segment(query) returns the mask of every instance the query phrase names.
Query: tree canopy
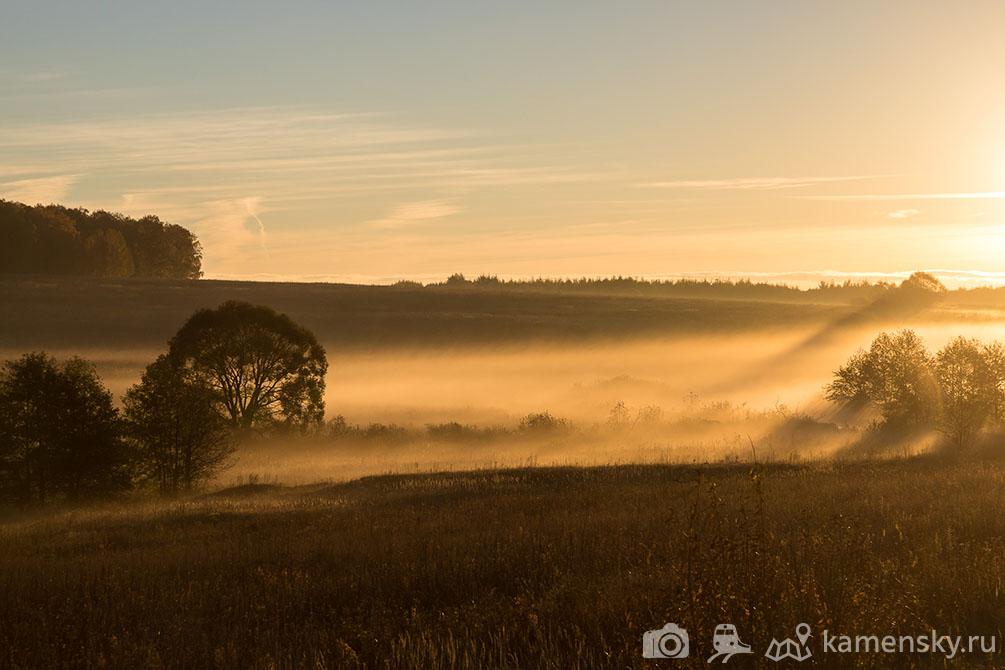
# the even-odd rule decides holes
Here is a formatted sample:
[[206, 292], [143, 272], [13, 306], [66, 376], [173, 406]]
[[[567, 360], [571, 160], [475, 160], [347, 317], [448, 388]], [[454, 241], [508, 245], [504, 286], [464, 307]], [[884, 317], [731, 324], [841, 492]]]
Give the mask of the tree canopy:
[[982, 345], [978, 340], [958, 337], [948, 343], [937, 355], [935, 361], [935, 371], [942, 394], [942, 410], [940, 420], [940, 428], [950, 442], [959, 447], [965, 447], [972, 443], [977, 433], [999, 414], [1003, 399], [1002, 386], [1005, 381], [1001, 376], [1002, 349], [1000, 344]]
[[204, 309], [197, 312], [185, 323], [169, 343], [169, 355], [180, 370], [185, 370], [194, 382], [211, 389], [233, 427], [245, 430], [267, 431], [281, 427], [293, 427], [303, 430], [323, 423], [325, 378], [328, 366], [325, 351], [313, 334], [284, 314], [279, 314], [270, 308], [237, 301], [228, 301], [216, 309]]
[[921, 339], [912, 330], [905, 330], [892, 334], [882, 333], [876, 337], [868, 350], [860, 350], [835, 373], [835, 378], [826, 388], [826, 398], [836, 402], [870, 403], [879, 408], [886, 424], [900, 426], [925, 425], [934, 419], [938, 411], [939, 391], [933, 371], [934, 362]]
[[913, 331], [905, 330], [894, 334], [882, 333], [877, 336], [868, 350], [861, 350], [836, 372], [833, 380], [826, 388], [826, 398], [835, 402], [875, 406], [882, 414], [884, 428], [934, 427], [938, 429], [950, 444], [961, 449], [972, 445], [980, 432], [990, 425], [1005, 420], [1005, 350], [1000, 343], [983, 344], [977, 340], [960, 337], [951, 340], [933, 357]]
[[184, 227], [164, 222], [152, 215], [137, 219], [104, 211], [89, 212], [83, 208], [71, 209], [58, 205], [32, 206], [0, 199], [0, 274], [27, 273], [113, 277], [132, 277], [194, 279], [201, 277], [202, 250], [197, 238]]
[[130, 486], [130, 456], [121, 436], [118, 415], [112, 403], [112, 395], [101, 383], [92, 365], [76, 357], [60, 365], [49, 354], [32, 353], [5, 364], [0, 373], [0, 488], [8, 498], [23, 502], [45, 502], [60, 495], [73, 499], [117, 492]]
[[922, 271], [917, 271], [913, 273], [901, 284], [900, 288], [904, 290], [937, 294], [946, 292], [947, 288], [940, 280], [930, 273]]
[[138, 446], [137, 454], [142, 476], [149, 477], [162, 492], [171, 494], [191, 490], [196, 483], [211, 476], [227, 464], [235, 448], [226, 418], [220, 413], [211, 390], [196, 383], [190, 371], [181, 368], [168, 356], [162, 355], [146, 368], [140, 383], [130, 388], [123, 400], [129, 435]]

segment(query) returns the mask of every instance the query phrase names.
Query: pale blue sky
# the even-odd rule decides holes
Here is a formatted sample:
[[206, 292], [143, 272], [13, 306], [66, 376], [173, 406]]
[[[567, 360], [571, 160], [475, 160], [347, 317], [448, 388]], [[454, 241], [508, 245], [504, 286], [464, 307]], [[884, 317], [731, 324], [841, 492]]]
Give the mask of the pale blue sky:
[[160, 215], [194, 229], [204, 242], [209, 276], [320, 276], [361, 279], [432, 278], [449, 274], [554, 275], [906, 271], [917, 267], [1004, 272], [1005, 90], [999, 85], [1005, 68], [1005, 3], [948, 3], [918, 2], [289, 2], [0, 2], [0, 197]]

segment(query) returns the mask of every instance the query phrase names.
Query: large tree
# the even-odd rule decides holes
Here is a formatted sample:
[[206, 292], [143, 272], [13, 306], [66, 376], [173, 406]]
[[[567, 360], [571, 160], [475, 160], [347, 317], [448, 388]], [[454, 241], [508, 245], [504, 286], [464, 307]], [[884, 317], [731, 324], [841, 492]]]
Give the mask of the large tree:
[[113, 493], [129, 487], [131, 458], [121, 437], [120, 422], [109, 391], [101, 384], [92, 365], [76, 357], [61, 364], [45, 353], [30, 353], [15, 361], [8, 361], [0, 371], [0, 478], [6, 496], [24, 502], [43, 502], [59, 496], [75, 498]]
[[129, 434], [136, 444], [142, 473], [151, 479], [163, 493], [174, 494], [182, 490], [191, 490], [196, 483], [210, 477], [226, 465], [234, 451], [231, 431], [225, 417], [220, 413], [213, 392], [193, 380], [191, 371], [181, 368], [169, 356], [163, 355], [146, 368], [140, 383], [130, 388], [123, 399]]
[[934, 361], [921, 339], [912, 330], [904, 330], [893, 334], [883, 333], [876, 337], [868, 350], [861, 350], [835, 373], [835, 378], [826, 388], [826, 399], [836, 402], [870, 404], [879, 409], [887, 426], [907, 427], [929, 425], [936, 420], [939, 410], [939, 389], [934, 373]]
[[243, 430], [267, 431], [279, 427], [293, 427], [303, 430], [323, 422], [325, 378], [327, 367], [325, 350], [310, 331], [295, 323], [292, 319], [269, 308], [236, 301], [228, 301], [216, 309], [203, 309], [194, 314], [170, 341], [169, 355], [179, 369], [185, 369], [194, 381], [212, 390], [233, 427]]
[[971, 445], [978, 434], [996, 415], [1000, 405], [1001, 385], [999, 362], [1002, 347], [996, 343], [986, 347], [976, 340], [958, 337], [948, 343], [936, 356], [935, 369], [941, 393], [942, 405], [939, 427], [950, 443], [959, 449], [963, 449]]

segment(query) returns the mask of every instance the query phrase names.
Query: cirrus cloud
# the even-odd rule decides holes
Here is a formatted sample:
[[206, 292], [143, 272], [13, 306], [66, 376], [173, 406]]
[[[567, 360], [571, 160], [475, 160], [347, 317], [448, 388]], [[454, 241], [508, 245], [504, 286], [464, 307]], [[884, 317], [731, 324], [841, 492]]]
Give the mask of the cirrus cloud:
[[686, 189], [715, 190], [771, 190], [801, 188], [825, 183], [870, 180], [889, 178], [903, 175], [887, 174], [875, 174], [873, 175], [834, 176], [789, 177], [755, 177], [701, 180], [680, 180], [642, 183], [636, 186], [647, 188], [663, 188]]
[[404, 203], [395, 206], [388, 215], [380, 219], [369, 222], [371, 226], [379, 228], [396, 228], [412, 223], [451, 216], [463, 212], [463, 208], [457, 205], [450, 199], [438, 199]]
[[62, 201], [82, 175], [76, 174], [67, 174], [25, 179], [0, 183], [0, 197], [29, 204], [50, 204]]

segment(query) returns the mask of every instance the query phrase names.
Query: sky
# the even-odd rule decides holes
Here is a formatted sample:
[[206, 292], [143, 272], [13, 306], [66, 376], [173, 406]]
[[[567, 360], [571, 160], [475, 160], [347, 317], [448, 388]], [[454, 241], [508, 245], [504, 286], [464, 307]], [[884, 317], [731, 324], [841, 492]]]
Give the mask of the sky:
[[0, 197], [34, 204], [51, 202], [160, 218], [192, 229], [202, 241], [207, 277], [386, 282], [398, 279], [438, 280], [459, 271], [469, 276], [749, 276], [811, 281], [818, 277], [886, 277], [926, 268], [961, 281], [1005, 281], [1005, 2], [760, 0], [463, 2], [390, 0], [256, 2], [0, 0]]

